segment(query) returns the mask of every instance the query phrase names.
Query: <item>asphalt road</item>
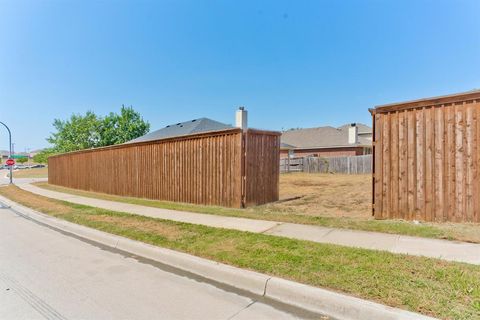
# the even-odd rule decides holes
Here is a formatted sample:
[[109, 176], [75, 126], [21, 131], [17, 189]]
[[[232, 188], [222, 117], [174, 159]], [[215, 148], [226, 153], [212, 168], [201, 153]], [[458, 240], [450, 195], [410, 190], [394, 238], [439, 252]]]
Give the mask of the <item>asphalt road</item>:
[[258, 301], [241, 293], [196, 280], [188, 276], [145, 261], [137, 260], [121, 253], [102, 248], [56, 231], [20, 216], [8, 208], [2, 207], [0, 211], [0, 319], [176, 319], [290, 319], [306, 317], [298, 311], [264, 301]]

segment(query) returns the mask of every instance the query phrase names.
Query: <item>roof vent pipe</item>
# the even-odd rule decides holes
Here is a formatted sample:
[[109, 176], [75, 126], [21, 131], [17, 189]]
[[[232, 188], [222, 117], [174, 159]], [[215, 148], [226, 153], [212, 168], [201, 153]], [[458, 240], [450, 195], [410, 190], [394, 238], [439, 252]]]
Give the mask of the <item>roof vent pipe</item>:
[[242, 130], [246, 130], [248, 125], [247, 118], [248, 114], [244, 107], [242, 105], [236, 112], [236, 125], [234, 125], [238, 128], [241, 128]]
[[352, 123], [350, 127], [348, 129], [348, 143], [351, 144], [356, 144], [359, 142], [358, 139], [358, 126], [355, 124], [357, 123]]

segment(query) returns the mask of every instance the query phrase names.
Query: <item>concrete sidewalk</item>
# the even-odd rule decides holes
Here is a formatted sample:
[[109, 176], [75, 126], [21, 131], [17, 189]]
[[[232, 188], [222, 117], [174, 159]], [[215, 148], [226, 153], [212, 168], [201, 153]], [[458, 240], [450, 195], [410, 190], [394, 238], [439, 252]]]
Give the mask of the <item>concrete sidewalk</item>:
[[84, 205], [156, 218], [229, 229], [259, 233], [317, 242], [369, 249], [436, 258], [445, 260], [463, 262], [480, 265], [480, 244], [475, 244], [398, 235], [354, 230], [329, 228], [317, 226], [288, 223], [213, 215], [172, 210], [123, 203], [73, 195], [44, 189], [30, 184], [17, 184], [21, 189], [40, 195], [51, 198]]

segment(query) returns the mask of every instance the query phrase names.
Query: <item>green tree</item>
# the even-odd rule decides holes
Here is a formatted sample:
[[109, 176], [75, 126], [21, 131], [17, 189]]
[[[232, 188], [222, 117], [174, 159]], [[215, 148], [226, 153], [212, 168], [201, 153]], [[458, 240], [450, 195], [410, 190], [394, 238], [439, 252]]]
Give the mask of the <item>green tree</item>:
[[119, 113], [121, 114], [111, 113], [104, 118], [102, 122], [100, 134], [100, 146], [106, 146], [123, 143], [144, 135], [149, 132], [150, 126], [148, 122], [144, 121], [140, 114], [131, 107], [125, 107], [123, 104]]
[[56, 131], [46, 140], [54, 146], [50, 150], [55, 153], [61, 153], [92, 148], [122, 143], [129, 141], [148, 133], [150, 126], [148, 122], [144, 121], [140, 114], [131, 107], [121, 106], [120, 114], [112, 113], [103, 118], [90, 111], [84, 115], [74, 114], [67, 120], [55, 119], [53, 125]]
[[45, 149], [44, 149], [35, 155], [33, 156], [33, 160], [35, 163], [39, 163], [46, 164], [48, 161], [48, 157], [56, 154], [56, 152], [51, 148], [47, 148]]
[[67, 152], [91, 148], [97, 147], [99, 146], [101, 121], [97, 115], [90, 111], [88, 111], [85, 115], [75, 114], [71, 115], [70, 119], [64, 121], [59, 119], [55, 119], [53, 125], [57, 132], [54, 133], [46, 140], [53, 145], [56, 152]]
[[28, 157], [23, 157], [19, 158], [15, 161], [21, 164], [26, 163], [28, 161]]

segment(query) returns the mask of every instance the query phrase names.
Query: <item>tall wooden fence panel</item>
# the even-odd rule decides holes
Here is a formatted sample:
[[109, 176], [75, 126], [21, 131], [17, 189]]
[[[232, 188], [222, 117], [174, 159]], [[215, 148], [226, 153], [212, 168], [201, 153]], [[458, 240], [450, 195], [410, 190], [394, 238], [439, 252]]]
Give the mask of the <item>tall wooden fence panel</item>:
[[[249, 135], [238, 129], [227, 130], [140, 143], [119, 145], [64, 154], [49, 158], [49, 183], [72, 188], [118, 195], [189, 203], [235, 207], [241, 207], [245, 204], [244, 175], [245, 154], [244, 150], [245, 138]], [[268, 176], [259, 176], [258, 179], [268, 182], [261, 186], [261, 191], [268, 194], [278, 192], [278, 185], [267, 183], [275, 178]], [[262, 150], [262, 152], [279, 153], [279, 149]], [[272, 202], [279, 198], [266, 197]], [[260, 170], [259, 174], [271, 174]], [[258, 204], [255, 199], [249, 203]], [[259, 190], [246, 190], [253, 193]], [[261, 161], [257, 166], [263, 166]]]
[[280, 150], [280, 135], [275, 132], [268, 132], [256, 130], [248, 130], [245, 137], [245, 148], [246, 152], [245, 167], [245, 201], [247, 206], [255, 204], [262, 204], [275, 201], [279, 199], [279, 166], [280, 152], [272, 152], [272, 150]]
[[467, 222], [480, 222], [480, 123], [480, 92], [469, 93], [416, 101], [401, 104], [378, 107], [371, 110], [374, 120], [374, 216], [379, 219], [396, 218], [409, 220]]

